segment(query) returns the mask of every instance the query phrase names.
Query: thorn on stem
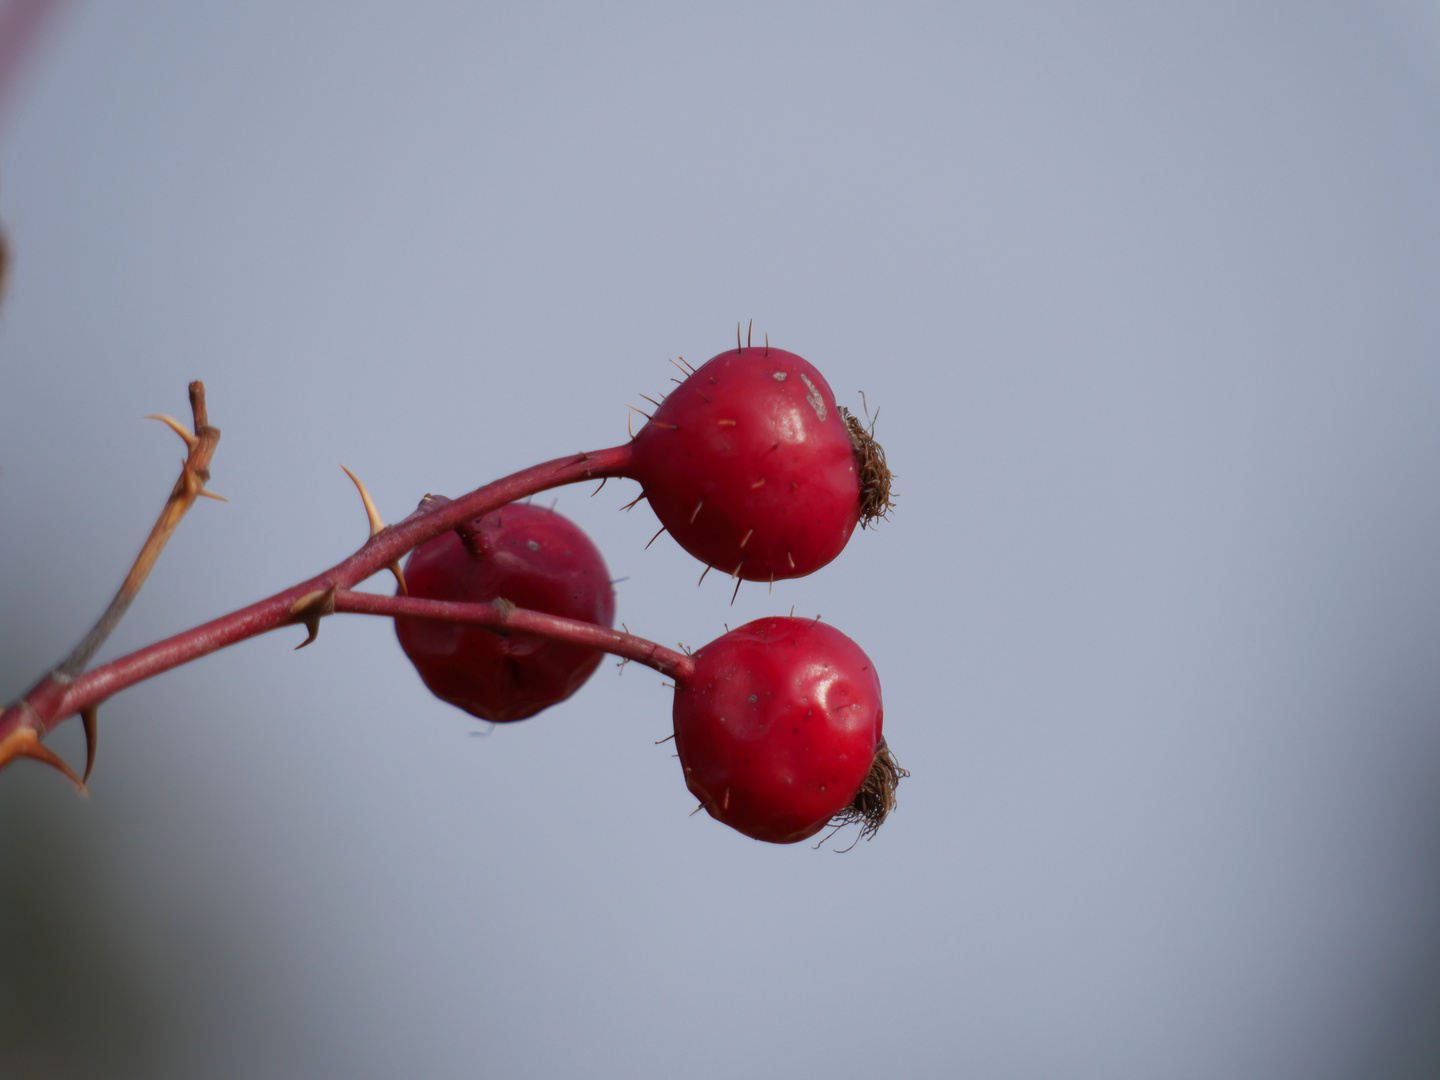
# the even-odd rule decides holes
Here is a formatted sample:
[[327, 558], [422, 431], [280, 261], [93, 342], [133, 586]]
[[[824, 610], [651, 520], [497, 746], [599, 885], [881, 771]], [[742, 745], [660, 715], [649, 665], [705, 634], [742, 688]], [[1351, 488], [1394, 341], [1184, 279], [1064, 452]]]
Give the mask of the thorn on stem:
[[198, 437], [176, 419], [164, 414], [151, 414], [144, 418], [159, 421], [172, 429], [186, 444], [188, 448], [193, 449], [198, 443]]
[[296, 646], [296, 650], [306, 647], [317, 639], [321, 618], [334, 613], [336, 587], [332, 582], [326, 590], [315, 590], [297, 599], [290, 608], [290, 614], [307, 627], [308, 635], [304, 641]]
[[98, 707], [91, 705], [80, 712], [86, 743], [86, 763], [82, 780], [82, 784], [87, 782], [92, 771], [95, 759], [98, 731]]
[[409, 596], [408, 589], [399, 557], [387, 564], [386, 568], [390, 571], [395, 578], [397, 583], [398, 594], [402, 596]]
[[370, 495], [364, 484], [345, 466], [341, 464], [341, 468], [352, 481], [356, 487], [362, 500], [369, 524], [371, 538], [377, 535], [385, 529], [385, 524], [380, 516]]
[[0, 744], [0, 769], [19, 757], [28, 757], [57, 769], [73, 784], [80, 795], [88, 797], [88, 791], [83, 782], [74, 772], [65, 761], [42, 743], [34, 729], [29, 727], [19, 727], [12, 731]]

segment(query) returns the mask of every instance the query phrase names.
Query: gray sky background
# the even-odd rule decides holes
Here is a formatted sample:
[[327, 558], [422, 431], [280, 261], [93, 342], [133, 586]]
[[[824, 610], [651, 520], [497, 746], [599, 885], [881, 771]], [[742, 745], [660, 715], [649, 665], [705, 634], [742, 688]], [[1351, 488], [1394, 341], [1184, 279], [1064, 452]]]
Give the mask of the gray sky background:
[[[1424, 4], [1190, 4], [77, 4], [54, 24], [0, 133], [0, 208], [16, 257], [0, 337], [0, 695], [13, 696], [73, 643], [118, 583], [174, 478], [180, 444], [145, 413], [185, 414], [187, 380], [204, 378], [222, 440], [212, 486], [232, 501], [196, 507], [105, 655], [113, 656], [272, 592], [343, 558], [366, 534], [343, 460], [396, 520], [428, 490], [454, 495], [518, 467], [625, 438], [625, 402], [667, 387], [673, 356], [697, 362], [729, 346], [738, 319], [815, 363], [852, 408], [864, 389], [898, 478], [898, 512], [816, 576], [766, 589], [708, 578], [656, 528], [629, 484], [562, 490], [557, 506], [593, 535], [618, 578], [618, 618], [646, 637], [695, 646], [762, 614], [820, 614], [866, 647], [883, 678], [888, 739], [913, 774], [880, 837], [847, 854], [760, 845], [696, 815], [668, 745], [669, 693], [651, 672], [604, 665], [579, 697], [527, 723], [491, 733], [426, 694], [381, 621], [338, 617], [301, 653], [296, 630], [256, 640], [124, 693], [105, 709], [91, 800], [25, 763], [0, 776], [1, 1052], [29, 1075], [645, 1078], [866, 1074], [924, 1079], [1433, 1077], [1440, 979], [1440, 24]], [[78, 731], [54, 739], [74, 760]]]

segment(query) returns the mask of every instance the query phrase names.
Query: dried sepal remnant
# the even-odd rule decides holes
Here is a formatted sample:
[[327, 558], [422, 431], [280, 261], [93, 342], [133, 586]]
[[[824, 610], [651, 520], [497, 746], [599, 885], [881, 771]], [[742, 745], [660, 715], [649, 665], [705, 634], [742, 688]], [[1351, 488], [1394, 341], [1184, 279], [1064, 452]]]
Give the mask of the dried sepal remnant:
[[838, 827], [858, 823], [861, 827], [858, 839], [870, 839], [896, 807], [896, 790], [900, 780], [911, 775], [898, 764], [883, 737], [879, 743], [869, 772], [850, 805], [832, 819], [831, 824]]
[[841, 406], [839, 411], [843, 419], [852, 444], [860, 482], [861, 526], [867, 527], [878, 519], [887, 517], [894, 505], [891, 487], [893, 476], [887, 465], [884, 450], [873, 436], [873, 424], [868, 428], [847, 409]]

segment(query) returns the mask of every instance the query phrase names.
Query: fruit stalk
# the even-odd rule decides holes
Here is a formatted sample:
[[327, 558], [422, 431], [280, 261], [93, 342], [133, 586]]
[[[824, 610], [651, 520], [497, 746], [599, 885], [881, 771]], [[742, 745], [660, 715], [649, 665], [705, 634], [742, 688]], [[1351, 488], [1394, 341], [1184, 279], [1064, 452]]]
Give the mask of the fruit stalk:
[[334, 595], [334, 612], [437, 620], [526, 633], [552, 640], [594, 649], [637, 662], [674, 679], [687, 679], [694, 669], [690, 657], [635, 635], [590, 623], [517, 607], [503, 600], [486, 603], [470, 603], [385, 595], [345, 590]]

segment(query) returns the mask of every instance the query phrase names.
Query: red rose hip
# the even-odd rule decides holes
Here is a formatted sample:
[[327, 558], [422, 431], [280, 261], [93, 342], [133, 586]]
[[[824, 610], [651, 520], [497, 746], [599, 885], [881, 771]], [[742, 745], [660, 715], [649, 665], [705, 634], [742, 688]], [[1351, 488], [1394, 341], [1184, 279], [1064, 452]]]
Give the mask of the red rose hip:
[[693, 672], [677, 685], [673, 711], [675, 739], [687, 786], [711, 816], [755, 839], [788, 844], [808, 838], [832, 821], [863, 820], [871, 833], [893, 804], [893, 788], [900, 775], [884, 746], [880, 684], [873, 665], [859, 646], [841, 632], [815, 619], [766, 618], [741, 626], [695, 652]]
[[634, 462], [629, 474], [639, 481], [658, 518], [679, 544], [698, 559], [743, 579], [762, 581], [805, 576], [833, 560], [844, 548], [857, 523], [883, 514], [889, 503], [889, 475], [879, 448], [837, 403], [819, 371], [798, 355], [775, 348], [750, 347], [722, 353], [708, 361], [670, 393], [632, 442]]
[[[601, 554], [581, 529], [555, 511], [514, 503], [415, 548], [403, 570], [411, 597], [466, 602], [491, 602], [502, 598], [516, 606], [610, 627], [614, 618], [614, 593]], [[592, 649], [520, 633], [499, 632], [475, 626], [410, 618], [395, 619], [400, 644], [429, 689], [440, 698], [476, 716], [499, 723], [524, 719], [575, 694], [596, 668], [602, 654]]]

